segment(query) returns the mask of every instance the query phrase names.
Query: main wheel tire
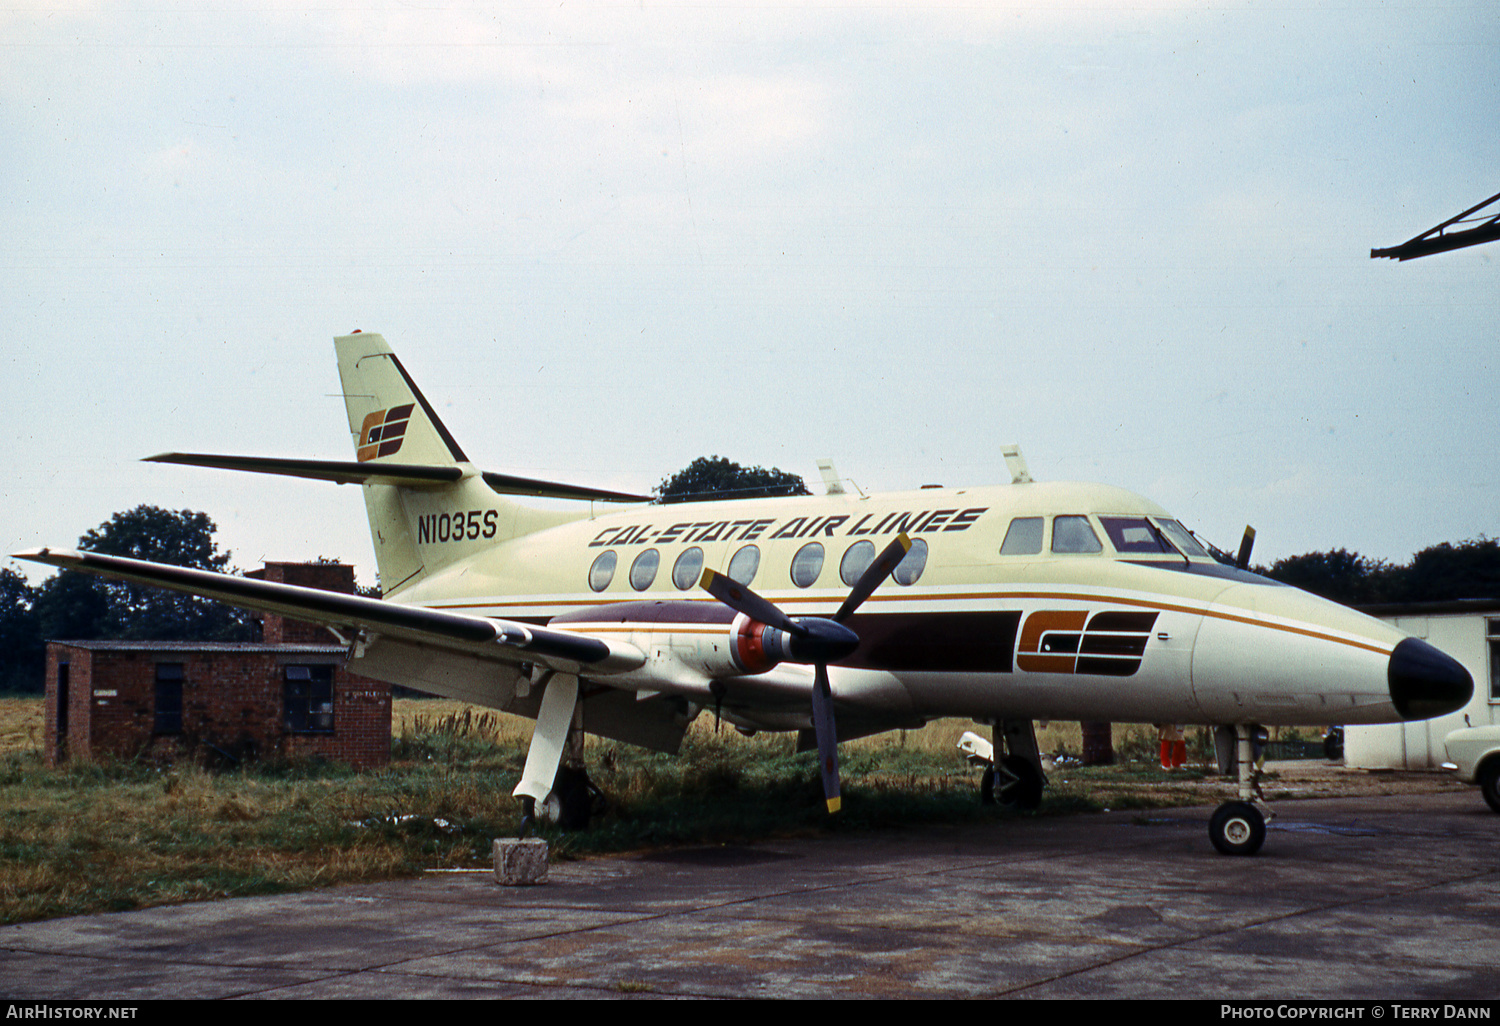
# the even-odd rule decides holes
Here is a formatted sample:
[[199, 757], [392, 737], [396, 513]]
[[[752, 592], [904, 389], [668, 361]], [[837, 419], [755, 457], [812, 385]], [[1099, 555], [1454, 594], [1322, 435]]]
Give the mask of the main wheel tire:
[[980, 799], [981, 805], [989, 806], [996, 804], [995, 789], [995, 769], [991, 766], [987, 766], [982, 773], [980, 784]]
[[1039, 770], [1029, 761], [1019, 756], [1012, 755], [1004, 758], [1001, 763], [1001, 771], [997, 771], [998, 799], [1003, 806], [1033, 812], [1040, 806], [1044, 781]]
[[577, 831], [586, 830], [590, 823], [593, 801], [592, 787], [586, 771], [580, 768], [564, 766], [559, 769], [552, 796], [558, 800], [558, 815], [556, 821], [559, 828], [566, 831]]
[[1209, 829], [1211, 842], [1220, 853], [1227, 855], [1254, 855], [1261, 847], [1265, 838], [1265, 821], [1260, 811], [1247, 802], [1227, 802], [1217, 808], [1211, 818]]
[[1500, 814], [1500, 759], [1492, 759], [1481, 770], [1477, 779], [1484, 799], [1493, 811]]

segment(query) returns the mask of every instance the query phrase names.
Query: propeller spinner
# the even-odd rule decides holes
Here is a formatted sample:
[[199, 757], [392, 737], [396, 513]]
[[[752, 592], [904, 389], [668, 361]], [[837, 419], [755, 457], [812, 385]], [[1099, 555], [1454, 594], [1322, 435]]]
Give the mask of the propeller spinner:
[[898, 566], [912, 547], [909, 537], [903, 532], [878, 555], [857, 581], [833, 618], [811, 617], [792, 618], [752, 590], [710, 569], [704, 569], [699, 585], [745, 618], [735, 628], [745, 648], [749, 672], [761, 672], [782, 661], [813, 663], [815, 671], [812, 699], [812, 720], [820, 758], [820, 770], [829, 813], [838, 811], [841, 805], [837, 749], [837, 737], [827, 665], [851, 655], [858, 646], [859, 636], [842, 624]]

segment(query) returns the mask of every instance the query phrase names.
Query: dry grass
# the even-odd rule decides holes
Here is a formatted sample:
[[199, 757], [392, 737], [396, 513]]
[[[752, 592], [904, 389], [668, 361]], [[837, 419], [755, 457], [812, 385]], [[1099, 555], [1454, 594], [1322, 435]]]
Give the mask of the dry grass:
[[10, 697], [0, 696], [0, 756], [41, 750], [43, 738], [43, 700], [40, 696]]
[[[393, 701], [393, 737], [450, 727], [466, 734], [501, 742], [528, 743], [534, 724], [529, 719], [462, 702], [444, 699], [397, 699]], [[897, 731], [844, 743], [844, 751], [913, 749], [934, 754], [955, 752], [962, 733], [972, 730], [988, 740], [992, 729], [966, 719], [939, 719], [918, 730]], [[689, 735], [718, 734], [729, 746], [742, 745], [748, 750], [757, 750], [770, 741], [778, 750], [787, 744], [786, 735], [763, 735], [747, 739], [728, 726], [716, 728], [712, 714], [706, 713], [692, 723]], [[1037, 725], [1038, 747], [1045, 753], [1067, 752], [1076, 755], [1081, 751], [1081, 733], [1078, 722]], [[1118, 725], [1113, 729], [1117, 748], [1134, 735], [1150, 729], [1128, 725]], [[609, 744], [605, 741], [590, 739], [590, 747]]]
[[[467, 703], [444, 699], [399, 699], [393, 701], [392, 737], [454, 729], [465, 736], [487, 739], [499, 743], [528, 742], [534, 724], [531, 720]], [[847, 743], [853, 749], [913, 748], [932, 753], [953, 752], [962, 733], [971, 730], [988, 739], [991, 729], [962, 719], [946, 719], [933, 722], [919, 730], [894, 732]], [[43, 700], [39, 697], [0, 697], [0, 756], [41, 750], [43, 729]], [[1051, 754], [1062, 750], [1076, 755], [1081, 749], [1081, 736], [1078, 723], [1057, 722], [1038, 726], [1038, 742], [1041, 750]], [[1117, 750], [1132, 737], [1150, 729], [1128, 725], [1115, 725], [1114, 736]], [[692, 731], [714, 733], [713, 717], [706, 714], [693, 723]], [[721, 732], [731, 745], [738, 739], [750, 742], [726, 727]]]
[[447, 699], [422, 699], [396, 698], [392, 704], [392, 736], [396, 738], [440, 730], [455, 732], [467, 737], [481, 738], [495, 742], [528, 742], [535, 721], [484, 707]]

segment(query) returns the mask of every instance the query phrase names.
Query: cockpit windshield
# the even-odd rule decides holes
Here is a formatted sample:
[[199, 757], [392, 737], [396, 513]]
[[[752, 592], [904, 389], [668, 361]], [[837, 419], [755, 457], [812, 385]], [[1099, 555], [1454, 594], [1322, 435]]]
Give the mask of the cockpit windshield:
[[1116, 552], [1123, 554], [1176, 554], [1161, 532], [1146, 517], [1100, 516], [1100, 522], [1104, 527]]
[[1212, 559], [1209, 554], [1179, 522], [1171, 519], [1139, 516], [1101, 516], [1099, 518], [1115, 550], [1122, 555], [1144, 555], [1163, 554], [1190, 558]]
[[1212, 559], [1211, 555], [1179, 521], [1157, 517], [1154, 521], [1161, 530], [1181, 552], [1191, 558], [1197, 558]]

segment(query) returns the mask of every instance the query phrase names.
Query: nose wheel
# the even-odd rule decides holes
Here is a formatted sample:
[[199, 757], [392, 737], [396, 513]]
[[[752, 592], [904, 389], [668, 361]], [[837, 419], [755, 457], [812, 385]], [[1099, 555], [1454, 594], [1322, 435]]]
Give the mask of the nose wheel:
[[1227, 855], [1254, 855], [1261, 847], [1265, 838], [1265, 819], [1255, 806], [1247, 802], [1228, 802], [1216, 809], [1210, 821], [1209, 829], [1211, 842], [1220, 853]]
[[1252, 800], [1257, 796], [1258, 789], [1252, 749], [1252, 725], [1239, 724], [1234, 727], [1237, 736], [1236, 755], [1240, 800], [1227, 802], [1218, 807], [1211, 817], [1209, 827], [1210, 840], [1216, 850], [1225, 855], [1249, 856], [1258, 853], [1265, 840], [1267, 816]]

